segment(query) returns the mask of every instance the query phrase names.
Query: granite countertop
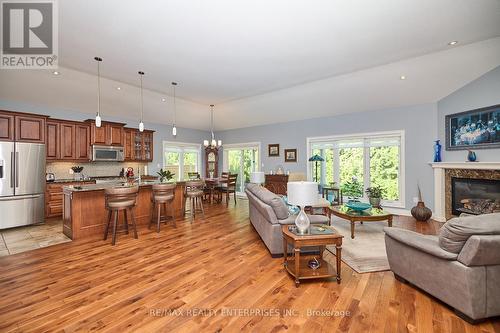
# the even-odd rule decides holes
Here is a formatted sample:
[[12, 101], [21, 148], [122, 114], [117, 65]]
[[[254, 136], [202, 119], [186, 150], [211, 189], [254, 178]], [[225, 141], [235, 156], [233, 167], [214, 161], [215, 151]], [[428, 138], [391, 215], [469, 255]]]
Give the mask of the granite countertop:
[[47, 184], [62, 183], [80, 182], [93, 182], [94, 180], [94, 179], [76, 180], [72, 178], [67, 178], [69, 179], [57, 179], [53, 181], [46, 181]]
[[[135, 182], [131, 184], [123, 181], [120, 181], [108, 183], [94, 184], [80, 185], [82, 186], [74, 185], [64, 186], [65, 191], [73, 192], [77, 192], [96, 191], [103, 190], [108, 188], [121, 187], [138, 186], [140, 187], [151, 186], [154, 184], [160, 184], [160, 182], [156, 180], [145, 181]], [[176, 181], [177, 185], [181, 185], [185, 183], [184, 181]]]

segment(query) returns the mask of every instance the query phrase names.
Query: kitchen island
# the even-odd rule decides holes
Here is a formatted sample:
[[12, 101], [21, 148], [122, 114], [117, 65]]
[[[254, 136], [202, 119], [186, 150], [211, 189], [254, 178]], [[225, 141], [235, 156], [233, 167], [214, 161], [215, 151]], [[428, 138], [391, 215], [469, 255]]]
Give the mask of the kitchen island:
[[[98, 235], [103, 236], [108, 217], [105, 205], [105, 189], [113, 187], [127, 186], [127, 183], [105, 183], [101, 184], [93, 184], [77, 186], [65, 186], [63, 189], [63, 233], [70, 238], [74, 240]], [[151, 220], [152, 208], [151, 196], [152, 194], [152, 185], [159, 182], [155, 181], [142, 181], [133, 183], [139, 186], [139, 190], [135, 212], [136, 222], [139, 231], [142, 226], [147, 226]], [[174, 205], [174, 214], [176, 218], [182, 217], [184, 213], [184, 202], [183, 197], [185, 182], [178, 182], [175, 191], [175, 198], [172, 204]], [[123, 225], [123, 213], [119, 214], [119, 221], [118, 225]], [[170, 206], [166, 209], [170, 213]]]

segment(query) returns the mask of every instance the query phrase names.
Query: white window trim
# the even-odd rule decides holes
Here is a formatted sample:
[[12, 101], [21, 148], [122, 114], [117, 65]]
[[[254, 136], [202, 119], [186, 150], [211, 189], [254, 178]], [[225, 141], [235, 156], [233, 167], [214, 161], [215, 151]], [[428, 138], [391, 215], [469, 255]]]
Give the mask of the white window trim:
[[[306, 137], [307, 155], [306, 162], [312, 155], [312, 144], [318, 142], [354, 139], [384, 137], [384, 138], [392, 136], [400, 138], [399, 180], [399, 189], [400, 197], [399, 201], [391, 201], [383, 200], [382, 203], [384, 206], [398, 208], [406, 208], [405, 189], [405, 130], [396, 130], [392, 131], [387, 131], [375, 132], [361, 133], [342, 135], [336, 135], [316, 137]], [[307, 176], [309, 181], [312, 181], [312, 167], [311, 163], [307, 162]], [[368, 162], [364, 158], [364, 163], [365, 175]], [[367, 177], [364, 177], [365, 182], [364, 187], [365, 189], [366, 187]], [[335, 161], [337, 166], [339, 161]]]
[[[201, 144], [197, 143], [178, 142], [174, 141], [162, 141], [162, 165], [164, 169], [166, 167], [165, 162], [165, 152], [166, 148], [171, 147], [177, 147], [182, 149], [187, 148], [194, 148], [198, 153], [197, 169], [200, 175], [203, 173], [201, 172], [202, 166], [202, 157]], [[183, 172], [183, 160], [179, 158], [179, 164], [180, 164], [179, 168], [182, 169], [177, 178], [180, 181], [185, 180], [179, 178]]]
[[228, 171], [228, 162], [227, 157], [224, 151], [234, 149], [243, 149], [258, 148], [258, 159], [256, 159], [260, 162], [256, 166], [256, 171], [260, 171], [262, 162], [262, 155], [261, 142], [245, 142], [247, 143], [242, 143], [224, 144], [223, 147], [223, 171], [226, 172]]

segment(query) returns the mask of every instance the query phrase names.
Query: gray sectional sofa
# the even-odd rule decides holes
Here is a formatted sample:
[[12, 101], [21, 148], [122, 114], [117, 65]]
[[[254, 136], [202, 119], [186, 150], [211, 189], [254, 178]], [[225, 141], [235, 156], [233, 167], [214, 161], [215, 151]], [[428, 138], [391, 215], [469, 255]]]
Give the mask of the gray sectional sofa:
[[441, 228], [438, 236], [423, 235], [407, 230], [392, 228], [384, 228], [387, 255], [391, 270], [400, 281], [407, 281], [434, 296], [454, 308], [456, 313], [471, 324], [486, 318], [500, 315], [500, 213], [476, 216], [469, 216], [452, 219]]
[[[288, 208], [281, 198], [260, 185], [252, 184], [248, 184], [245, 191], [249, 201], [249, 216], [252, 224], [273, 257], [278, 257], [283, 255], [282, 225], [289, 225], [294, 224], [296, 215], [290, 215]], [[321, 215], [308, 215], [312, 224], [324, 224], [329, 223], [328, 217]]]

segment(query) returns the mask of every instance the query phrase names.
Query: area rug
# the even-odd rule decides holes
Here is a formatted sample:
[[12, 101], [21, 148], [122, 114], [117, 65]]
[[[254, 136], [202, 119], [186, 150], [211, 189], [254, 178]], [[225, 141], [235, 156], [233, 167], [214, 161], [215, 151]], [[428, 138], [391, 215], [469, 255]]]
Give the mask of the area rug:
[[[387, 222], [366, 222], [362, 225], [357, 221], [355, 225], [355, 238], [351, 240], [350, 233], [350, 222], [336, 217], [332, 217], [332, 225], [338, 232], [344, 236], [342, 246], [341, 260], [355, 271], [359, 273], [375, 272], [389, 270], [389, 266], [386, 252], [383, 228], [387, 226]], [[335, 246], [327, 246], [327, 250], [335, 255]], [[324, 258], [334, 264], [335, 258], [328, 259], [329, 255]]]

